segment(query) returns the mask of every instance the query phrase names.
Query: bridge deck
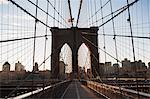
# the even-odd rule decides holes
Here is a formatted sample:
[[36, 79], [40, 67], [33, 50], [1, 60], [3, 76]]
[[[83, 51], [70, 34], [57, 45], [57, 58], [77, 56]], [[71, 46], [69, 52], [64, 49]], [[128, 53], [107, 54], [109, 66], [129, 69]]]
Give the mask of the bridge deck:
[[106, 99], [102, 96], [99, 96], [99, 97], [93, 92], [89, 89], [80, 83], [79, 81], [75, 80], [66, 88], [66, 89], [63, 94], [61, 98], [62, 99], [66, 99], [64, 98], [69, 99], [73, 99], [71, 98], [76, 99]]

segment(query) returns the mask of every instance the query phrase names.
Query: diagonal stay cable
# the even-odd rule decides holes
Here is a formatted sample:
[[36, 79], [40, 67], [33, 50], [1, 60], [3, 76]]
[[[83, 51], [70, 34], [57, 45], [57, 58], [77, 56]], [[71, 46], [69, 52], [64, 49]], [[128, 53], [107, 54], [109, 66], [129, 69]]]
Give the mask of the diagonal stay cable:
[[[133, 37], [133, 38], [146, 39], [150, 39], [150, 37], [142, 36], [137, 36], [125, 35], [120, 35], [116, 34], [115, 36], [118, 37], [125, 37], [129, 38]], [[96, 34], [90, 33], [82, 32], [82, 34], [87, 35], [93, 36], [98, 35], [104, 35], [102, 34]], [[105, 34], [105, 36], [113, 36], [114, 37], [114, 35], [110, 34]]]
[[[127, 6], [115, 15], [102, 24], [97, 27], [100, 27], [104, 25], [119, 15], [125, 11], [131, 6], [135, 4], [135, 3], [139, 1], [140, 0], [134, 0], [136, 1], [131, 2], [133, 3], [127, 4]], [[112, 13], [111, 14], [112, 16]]]
[[16, 6], [22, 10], [33, 18], [35, 19], [39, 22], [48, 27], [51, 28], [51, 27], [47, 25], [43, 22], [30, 13], [25, 9], [18, 4], [14, 1], [12, 0], [7, 0], [9, 1]]
[[53, 8], [61, 18], [65, 23], [69, 26], [68, 22], [66, 21], [60, 13], [58, 10], [57, 12], [57, 10], [52, 4], [49, 0], [47, 0], [48, 2]]
[[98, 9], [89, 19], [90, 20], [92, 18], [97, 14], [98, 14], [99, 10], [100, 12], [102, 8], [103, 9], [110, 1], [111, 0], [108, 0], [105, 4]]
[[70, 16], [71, 24], [73, 28], [73, 20], [71, 7], [70, 0], [68, 0], [68, 4]]
[[[27, 1], [29, 2], [35, 6], [39, 9], [46, 14], [48, 14], [48, 16], [49, 16], [55, 20], [62, 25], [66, 27], [68, 26], [66, 26], [63, 24], [61, 23], [63, 22], [61, 22], [51, 15], [49, 13], [45, 11], [37, 5], [30, 0]], [[58, 13], [60, 12], [56, 11], [54, 6], [53, 6], [55, 11]], [[51, 4], [50, 5], [52, 4], [49, 2], [49, 0], [47, 1]]]
[[[98, 21], [92, 22], [91, 24], [89, 24], [90, 25], [93, 24], [103, 19], [106, 18], [112, 15], [113, 14], [117, 13], [116, 15], [114, 15], [114, 17], [111, 17], [111, 19], [108, 20], [108, 22], [107, 21], [105, 23], [99, 26], [100, 28], [101, 26], [109, 22], [110, 21], [112, 20], [112, 18], [114, 18], [116, 17], [126, 10], [127, 10], [128, 6], [130, 7], [131, 6], [135, 3], [138, 2], [139, 0], [135, 0], [134, 2], [130, 3], [130, 4], [126, 5], [116, 10], [117, 10], [97, 20]], [[119, 12], [120, 11], [120, 12]], [[118, 12], [118, 13], [117, 13]]]
[[[14, 1], [12, 0], [7, 0], [9, 1], [16, 6], [22, 10], [33, 18], [35, 19], [42, 24], [50, 28], [52, 27], [48, 25], [44, 23], [44, 22], [37, 18], [32, 14], [18, 4]], [[56, 19], [54, 17], [49, 14], [49, 15], [51, 18]], [[66, 26], [62, 24], [62, 23], [57, 20], [55, 20], [61, 24], [66, 27]], [[40, 9], [42, 8], [37, 7]]]
[[41, 36], [34, 36], [36, 37], [33, 36], [31, 37], [19, 38], [7, 40], [1, 40], [0, 43], [8, 42], [17, 41], [30, 39], [39, 38], [50, 36], [52, 35], [43, 35]]
[[82, 38], [89, 42], [90, 44], [99, 49], [114, 59], [121, 63], [120, 61], [110, 54], [97, 46], [94, 44], [92, 42], [82, 35]]
[[77, 28], [79, 20], [81, 11], [83, 0], [80, 0], [79, 12], [78, 13], [76, 26]]
[[[20, 84], [18, 84], [16, 88], [8, 94], [7, 98], [11, 96], [13, 93], [17, 91], [17, 90], [23, 83], [24, 82], [30, 77], [31, 77], [34, 72], [35, 71], [31, 72], [24, 80], [21, 80]], [[42, 66], [51, 56], [53, 54], [51, 54], [46, 58], [45, 59], [38, 67], [38, 68]], [[55, 49], [53, 53], [55, 53], [58, 49], [59, 51], [59, 47], [62, 45], [59, 46]]]

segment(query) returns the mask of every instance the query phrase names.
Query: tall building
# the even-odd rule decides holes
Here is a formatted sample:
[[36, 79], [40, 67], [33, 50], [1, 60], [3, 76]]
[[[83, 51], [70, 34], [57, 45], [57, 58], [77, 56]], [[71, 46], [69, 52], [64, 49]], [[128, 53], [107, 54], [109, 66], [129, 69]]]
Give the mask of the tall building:
[[92, 74], [91, 69], [87, 69], [87, 75], [88, 79], [91, 79], [92, 78]]
[[110, 63], [112, 62], [105, 62], [105, 67], [108, 66], [108, 67], [113, 65]]
[[59, 72], [60, 74], [64, 74], [65, 72], [65, 63], [62, 61], [60, 61], [59, 64]]
[[105, 64], [103, 63], [99, 63], [99, 75], [102, 76], [104, 75]]
[[65, 77], [65, 68], [66, 64], [62, 61], [60, 61], [59, 64], [59, 77], [62, 79], [66, 78]]
[[114, 72], [117, 76], [119, 73], [119, 65], [120, 64], [117, 63], [113, 64]]
[[146, 65], [145, 64], [145, 63], [140, 60], [138, 61], [132, 62], [131, 66], [132, 64], [132, 69], [135, 71], [142, 71], [147, 69]]
[[23, 65], [18, 61], [18, 63], [15, 63], [15, 71], [24, 71], [25, 70]]
[[112, 63], [110, 62], [105, 62], [104, 70], [104, 74], [105, 76], [109, 76], [114, 73], [114, 68], [112, 67]]
[[6, 61], [3, 65], [2, 70], [3, 71], [7, 72], [10, 71], [10, 64], [7, 62]]
[[38, 72], [39, 71], [38, 64], [39, 63], [35, 62], [35, 66], [33, 66], [33, 70], [34, 72]]
[[122, 67], [123, 71], [127, 72], [132, 70], [132, 68], [130, 60], [129, 61], [126, 57], [122, 62]]
[[148, 69], [150, 69], [150, 61], [148, 64]]

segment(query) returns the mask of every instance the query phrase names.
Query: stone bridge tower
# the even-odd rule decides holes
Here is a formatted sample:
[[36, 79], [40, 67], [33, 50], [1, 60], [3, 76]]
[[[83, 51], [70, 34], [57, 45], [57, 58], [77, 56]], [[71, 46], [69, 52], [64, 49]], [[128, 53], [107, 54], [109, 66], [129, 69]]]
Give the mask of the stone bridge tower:
[[[98, 27], [82, 28], [73, 27], [71, 28], [63, 28], [53, 27], [52, 29], [51, 27], [52, 37], [52, 50], [51, 63], [52, 75], [55, 79], [59, 73], [59, 56], [62, 46], [66, 43], [71, 47], [72, 53], [72, 72], [74, 77], [76, 78], [78, 75], [78, 50], [80, 46], [84, 43], [89, 49], [91, 53], [90, 55], [91, 57], [91, 63], [92, 73], [96, 78], [96, 74], [95, 70], [98, 70], [99, 60], [98, 47], [95, 46], [98, 46]], [[84, 34], [85, 33], [87, 34]]]

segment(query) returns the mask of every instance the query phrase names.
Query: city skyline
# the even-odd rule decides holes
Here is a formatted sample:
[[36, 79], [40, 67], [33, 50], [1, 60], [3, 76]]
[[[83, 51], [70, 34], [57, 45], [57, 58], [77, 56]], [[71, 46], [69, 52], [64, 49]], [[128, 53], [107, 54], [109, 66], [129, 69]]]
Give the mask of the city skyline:
[[[124, 61], [129, 61], [130, 63], [134, 63], [134, 61], [129, 60], [127, 58], [124, 58], [124, 60], [122, 60], [120, 64], [119, 63], [113, 63], [111, 61], [108, 61], [104, 63], [105, 64], [105, 63], [110, 63], [111, 65], [109, 66], [114, 67], [115, 64], [118, 64], [119, 68], [122, 68], [122, 65]], [[26, 67], [21, 63], [19, 61], [15, 63], [15, 69], [13, 70], [10, 69], [10, 71], [16, 71], [17, 69], [16, 69], [17, 63], [18, 63], [24, 67]], [[137, 61], [135, 61], [135, 62], [141, 62], [144, 63], [147, 68], [147, 69], [150, 68], [149, 64], [150, 64], [150, 62], [148, 64], [145, 64], [145, 62], [143, 62], [142, 60], [137, 60]], [[46, 70], [39, 69], [39, 67], [37, 62], [35, 64], [37, 64], [38, 68], [40, 71], [45, 71], [48, 70], [47, 68]], [[78, 67], [81, 67], [86, 69], [92, 69], [89, 67], [89, 68], [83, 66], [83, 67], [82, 66], [78, 66]], [[68, 67], [65, 67], [67, 72], [69, 71], [69, 73], [72, 71], [68, 70]], [[24, 68], [24, 70], [26, 70], [26, 71], [33, 71], [33, 70], [27, 70]], [[3, 65], [4, 65], [5, 63], [10, 63], [8, 61], [5, 62]], [[60, 62], [64, 62], [64, 60], [60, 60]], [[10, 68], [12, 66], [12, 64], [10, 64]], [[68, 66], [68, 64], [65, 64], [65, 66]], [[3, 71], [3, 70], [0, 70], [0, 71]], [[98, 63], [101, 64], [101, 63]], [[120, 64], [121, 64], [121, 65]]]
[[[28, 37], [32, 37], [34, 32], [34, 24], [31, 24], [35, 21], [33, 18], [26, 14], [18, 8], [13, 6], [9, 1], [5, 0], [1, 0], [0, 4], [1, 24], [0, 28], [1, 30], [1, 38], [0, 36], [1, 41], [6, 40], [18, 38]], [[9, 61], [11, 64], [15, 64], [16, 61], [20, 61], [24, 64], [26, 69], [31, 71], [33, 67], [32, 58], [33, 51], [32, 50], [33, 44], [33, 40], [24, 40], [22, 41], [8, 42], [0, 44], [1, 46], [0, 50], [1, 54], [1, 59], [0, 65], [2, 65], [5, 61]], [[149, 2], [148, 0], [139, 0], [135, 5], [130, 8], [131, 12], [132, 25], [134, 37], [135, 36], [149, 37], [150, 30], [146, 27], [149, 27], [149, 12], [150, 12], [148, 8]], [[81, 9], [82, 13], [80, 17], [80, 22], [79, 27], [85, 27], [93, 22], [92, 26], [97, 26], [101, 24], [101, 21], [94, 23], [95, 21], [101, 19], [102, 16], [99, 9], [100, 3], [99, 1], [96, 1], [97, 5], [95, 9], [94, 4], [96, 3], [83, 0], [83, 9]], [[106, 49], [106, 52], [110, 54], [116, 58], [115, 46], [113, 36], [105, 36], [106, 45], [104, 42], [103, 31], [103, 27], [99, 27], [98, 36], [99, 41], [98, 42], [99, 46], [99, 57], [100, 62], [111, 61], [116, 64], [116, 60], [104, 53], [104, 45]], [[147, 50], [150, 48], [149, 43], [149, 39], [134, 38], [135, 48], [135, 54], [136, 60], [142, 59], [147, 65], [150, 58], [150, 52]], [[132, 47], [130, 38], [120, 37], [116, 37], [118, 56], [118, 60], [122, 60], [126, 57], [133, 61]], [[129, 24], [127, 15], [127, 11], [126, 11], [120, 15], [114, 20], [115, 24], [115, 28], [116, 34], [121, 35], [130, 35]], [[39, 64], [43, 62], [44, 52], [44, 38], [39, 38], [36, 42], [36, 56], [35, 61], [39, 61]], [[58, 5], [56, 4], [56, 9], [60, 11], [66, 22], [69, 18], [69, 11], [67, 6], [65, 6], [67, 2], [61, 0], [61, 7], [65, 9], [65, 11], [61, 11]], [[74, 20], [78, 19], [77, 18], [78, 9], [79, 0], [71, 0], [71, 4], [73, 15]], [[25, 1], [17, 0], [19, 1], [14, 1], [19, 4], [30, 12], [35, 14], [35, 7], [31, 4], [30, 8], [27, 6], [29, 3]], [[126, 5], [126, 0], [120, 1], [112, 1], [113, 12], [122, 7]], [[104, 26], [104, 30], [105, 34], [109, 34], [113, 35], [113, 27], [111, 22], [110, 22]], [[45, 35], [45, 27], [41, 24], [37, 22], [37, 35]], [[47, 36], [47, 49], [46, 54], [47, 52], [46, 58], [51, 54], [51, 36]], [[55, 20], [55, 23], [52, 18], [49, 18], [48, 24], [52, 26], [58, 26], [64, 29], [64, 26], [60, 24]], [[81, 53], [83, 54], [82, 58], [78, 60], [83, 60], [78, 64], [84, 65], [85, 60], [84, 60], [88, 53], [86, 48], [84, 48]], [[107, 4], [107, 6], [103, 8], [103, 17], [110, 13], [110, 4]], [[38, 12], [38, 18], [45, 22], [46, 20], [46, 15], [41, 12]], [[46, 2], [42, 2], [41, 0], [39, 2], [39, 6], [46, 11]], [[54, 9], [48, 11], [54, 16], [54, 11], [57, 18], [59, 15], [53, 10], [55, 9], [51, 5], [49, 9]], [[46, 65], [45, 69], [51, 69], [50, 64], [50, 59], [46, 60]], [[89, 12], [86, 8], [91, 3], [90, 9], [91, 7], [94, 12]], [[71, 26], [70, 22], [66, 23], [61, 19], [58, 20], [70, 26]], [[93, 15], [94, 15], [89, 22], [86, 20]], [[103, 0], [102, 3], [103, 4], [107, 3], [107, 0]], [[54, 5], [54, 0], [51, 0], [52, 5]], [[41, 69], [45, 68], [43, 64], [40, 68]], [[94, 10], [98, 11], [96, 16]], [[34, 3], [36, 3], [35, 0], [30, 0]], [[13, 70], [15, 68], [14, 66], [10, 68]], [[102, 21], [106, 21], [109, 17], [105, 19]], [[48, 29], [48, 34], [52, 35], [51, 34]], [[59, 0], [55, 2], [57, 3], [60, 1]], [[16, 8], [18, 10], [12, 10]], [[85, 18], [85, 15], [89, 16]], [[75, 26], [76, 21], [74, 21]], [[89, 62], [85, 64], [90, 64]], [[2, 68], [0, 66], [0, 71]], [[132, 2], [133, 0], [129, 1]], [[6, 25], [9, 24], [10, 26]], [[100, 50], [101, 48], [103, 51]]]

